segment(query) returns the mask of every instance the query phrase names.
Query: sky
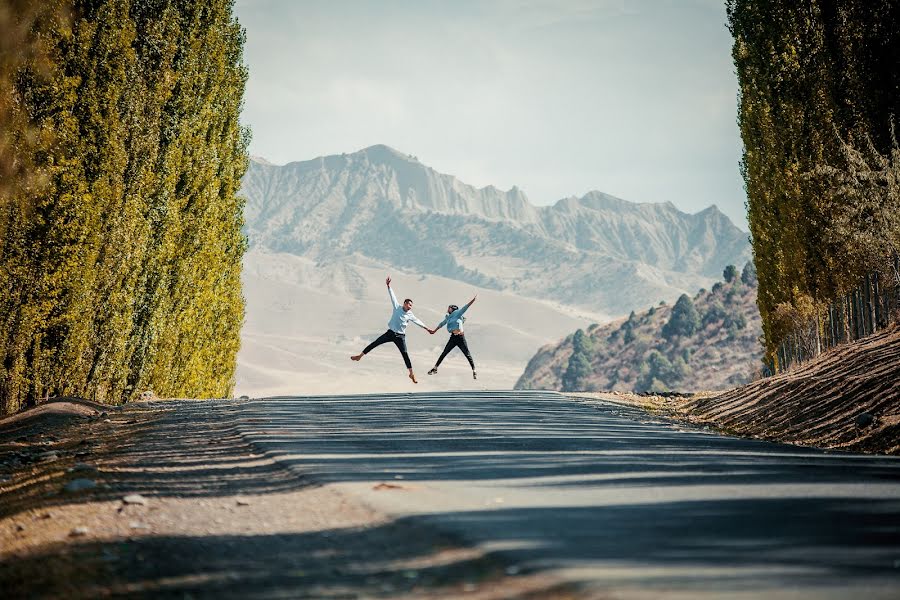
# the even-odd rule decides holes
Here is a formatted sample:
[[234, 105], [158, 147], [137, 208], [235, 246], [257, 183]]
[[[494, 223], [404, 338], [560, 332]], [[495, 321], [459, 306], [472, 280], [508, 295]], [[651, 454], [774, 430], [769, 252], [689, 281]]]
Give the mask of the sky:
[[519, 187], [536, 206], [597, 190], [634, 202], [670, 202], [690, 214], [714, 204], [746, 231], [745, 196], [739, 169], [741, 143], [736, 123], [737, 89], [723, 0], [236, 0], [236, 14], [247, 33], [244, 59], [250, 69], [242, 121], [253, 130], [250, 153], [278, 164], [355, 151], [380, 143], [415, 156], [424, 164], [474, 186]]

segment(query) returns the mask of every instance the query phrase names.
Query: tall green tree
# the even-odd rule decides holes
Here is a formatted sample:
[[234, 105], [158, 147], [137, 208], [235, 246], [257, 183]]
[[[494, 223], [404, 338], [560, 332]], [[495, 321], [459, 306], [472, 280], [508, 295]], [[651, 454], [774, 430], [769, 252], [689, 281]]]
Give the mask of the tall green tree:
[[758, 299], [769, 357], [785, 333], [775, 315], [778, 306], [813, 307], [839, 295], [856, 283], [868, 266], [849, 260], [856, 242], [843, 223], [859, 230], [869, 226], [865, 218], [855, 220], [848, 216], [857, 212], [846, 194], [835, 195], [833, 173], [825, 167], [845, 164], [844, 144], [854, 147], [870, 144], [884, 157], [891, 149], [891, 120], [900, 110], [900, 70], [900, 2], [896, 0], [812, 0], [800, 3], [783, 0], [728, 0], [728, 26], [734, 38], [733, 54], [740, 90], [738, 121], [744, 146], [741, 168], [746, 187], [748, 216], [759, 283]]
[[54, 7], [72, 19], [33, 19], [29, 34], [45, 41], [48, 67], [38, 70], [27, 60], [12, 73], [13, 90], [30, 117], [26, 126], [40, 135], [27, 158], [46, 175], [47, 184], [39, 190], [19, 180], [13, 193], [28, 200], [2, 205], [6, 236], [0, 237], [0, 281], [10, 293], [0, 298], [4, 329], [0, 336], [0, 402], [7, 413], [47, 395], [76, 394], [108, 402], [121, 402], [147, 388], [164, 395], [222, 396], [231, 392], [243, 310], [239, 274], [245, 241], [241, 233], [243, 204], [236, 194], [246, 165], [247, 134], [238, 121], [247, 73], [242, 61], [244, 33], [232, 15], [232, 0], [193, 3], [171, 0], [73, 0]]

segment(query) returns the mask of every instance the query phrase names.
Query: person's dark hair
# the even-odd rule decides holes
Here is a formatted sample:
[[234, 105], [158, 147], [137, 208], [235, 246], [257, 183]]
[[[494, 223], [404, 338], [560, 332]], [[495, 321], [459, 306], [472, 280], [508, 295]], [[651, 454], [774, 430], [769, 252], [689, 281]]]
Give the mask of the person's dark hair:
[[414, 302], [411, 300], [413, 299], [408, 298], [404, 299], [404, 303], [410, 302], [410, 303]]
[[454, 311], [458, 310], [459, 307], [457, 305], [453, 304], [452, 304], [448, 307], [452, 310], [450, 311]]

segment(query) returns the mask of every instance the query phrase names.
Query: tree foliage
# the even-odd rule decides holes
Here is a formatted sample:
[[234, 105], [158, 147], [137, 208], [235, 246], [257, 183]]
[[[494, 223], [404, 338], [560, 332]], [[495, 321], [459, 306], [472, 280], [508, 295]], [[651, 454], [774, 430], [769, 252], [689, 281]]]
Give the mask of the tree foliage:
[[733, 265], [727, 265], [723, 272], [723, 278], [725, 282], [730, 283], [734, 281], [737, 277], [737, 268]]
[[37, 69], [35, 60], [24, 59], [12, 73], [13, 101], [29, 115], [3, 138], [31, 136], [33, 147], [17, 146], [18, 153], [46, 177], [40, 189], [18, 180], [1, 207], [4, 236], [0, 239], [0, 319], [0, 406], [7, 413], [47, 395], [79, 395], [106, 402], [120, 402], [147, 388], [167, 396], [221, 397], [231, 391], [243, 311], [239, 270], [246, 243], [242, 235], [242, 202], [236, 195], [246, 164], [247, 133], [238, 121], [247, 74], [241, 58], [245, 34], [232, 15], [232, 0], [191, 3], [172, 0], [59, 0], [50, 3], [53, 13], [67, 18], [33, 18], [28, 35], [41, 40], [48, 60]]
[[740, 87], [739, 124], [744, 147], [741, 167], [746, 189], [748, 214], [759, 286], [758, 301], [768, 350], [771, 354], [785, 333], [774, 314], [777, 306], [821, 305], [855, 285], [864, 273], [878, 267], [872, 244], [862, 253], [864, 231], [881, 240], [895, 236], [900, 226], [899, 211], [880, 219], [871, 201], [883, 192], [871, 174], [883, 173], [896, 145], [892, 137], [892, 119], [900, 110], [900, 3], [896, 0], [815, 0], [800, 3], [783, 0], [727, 0], [728, 24], [734, 38], [733, 55]]
[[673, 307], [670, 318], [662, 330], [662, 334], [666, 339], [670, 339], [676, 336], [691, 336], [699, 329], [701, 322], [699, 315], [690, 297], [683, 293], [678, 299]]
[[685, 360], [680, 356], [676, 356], [671, 362], [663, 353], [653, 349], [642, 362], [639, 367], [639, 374], [635, 384], [635, 391], [640, 393], [647, 392], [661, 392], [668, 391], [673, 387], [683, 382], [685, 376], [690, 372]]
[[573, 347], [573, 351], [568, 362], [567, 368], [562, 378], [563, 391], [578, 391], [584, 389], [584, 383], [591, 373], [591, 356], [593, 352], [593, 347], [590, 337], [586, 335], [582, 329], [578, 329], [575, 333], [572, 340]]
[[743, 284], [748, 285], [757, 285], [757, 274], [755, 266], [752, 261], [748, 261], [743, 268], [741, 274], [741, 280]]

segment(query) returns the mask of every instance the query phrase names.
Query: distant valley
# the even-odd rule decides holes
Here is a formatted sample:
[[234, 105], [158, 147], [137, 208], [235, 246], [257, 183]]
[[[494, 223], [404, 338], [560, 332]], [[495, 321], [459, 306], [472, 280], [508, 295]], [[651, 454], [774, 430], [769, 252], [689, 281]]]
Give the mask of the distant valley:
[[277, 166], [253, 159], [243, 181], [246, 227], [251, 249], [245, 260], [244, 284], [248, 308], [237, 378], [237, 392], [254, 395], [409, 390], [397, 352], [383, 347], [355, 366], [347, 358], [385, 329], [389, 311], [383, 280], [386, 273], [394, 273], [398, 294], [414, 297], [416, 313], [432, 326], [448, 303], [462, 303], [479, 289], [483, 299], [474, 307], [467, 327], [472, 351], [486, 376], [472, 383], [459, 355], [436, 379], [423, 376], [445, 341], [446, 332], [433, 335], [411, 330], [409, 344], [423, 384], [438, 389], [476, 387], [511, 388], [536, 350], [580, 327], [602, 322], [712, 284], [726, 264], [743, 264], [751, 257], [747, 236], [714, 207], [689, 216], [668, 203], [638, 205], [596, 191], [542, 208], [531, 205], [520, 189], [474, 188], [386, 146], [374, 146], [358, 152]]

